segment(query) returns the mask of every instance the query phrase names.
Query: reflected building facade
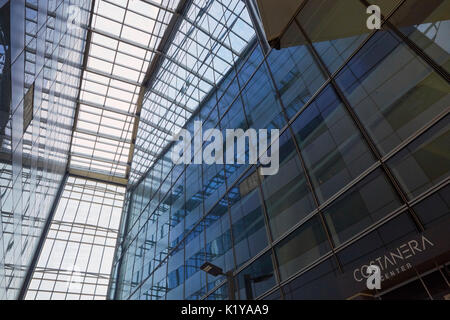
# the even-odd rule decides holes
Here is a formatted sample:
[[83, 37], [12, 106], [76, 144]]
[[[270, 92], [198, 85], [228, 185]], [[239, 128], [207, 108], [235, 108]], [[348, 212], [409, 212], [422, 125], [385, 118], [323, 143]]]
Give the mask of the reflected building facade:
[[[193, 121], [203, 121], [203, 129], [252, 128], [280, 128], [280, 171], [274, 176], [260, 176], [256, 166], [219, 164], [209, 165], [173, 165], [170, 159], [171, 144], [149, 168], [141, 157], [135, 157], [133, 165], [148, 169], [128, 193], [109, 293], [110, 299], [229, 299], [225, 276], [212, 277], [199, 269], [206, 261], [234, 274], [238, 299], [256, 299], [442, 298], [449, 293], [449, 242], [448, 238], [450, 195], [448, 183], [450, 162], [449, 107], [449, 59], [450, 1], [368, 1], [380, 5], [385, 19], [381, 30], [364, 30], [367, 17], [363, 1], [306, 1], [281, 38], [281, 43], [291, 43], [290, 47], [278, 50], [268, 48], [248, 7], [238, 15], [230, 11], [236, 1], [215, 1], [205, 10], [196, 11], [199, 20], [217, 18], [217, 25], [224, 28], [222, 48], [230, 47], [232, 52], [241, 29], [233, 29], [233, 18], [240, 17], [254, 29], [251, 40], [234, 55], [229, 53], [234, 63], [202, 100], [201, 104], [185, 126], [193, 136]], [[378, 263], [382, 270], [382, 289], [375, 292], [366, 289], [364, 269], [371, 263]], [[193, 32], [189, 37], [192, 42], [200, 42], [210, 55], [220, 54], [221, 48], [207, 47], [212, 42]], [[183, 92], [174, 98], [180, 104], [189, 99], [189, 92]], [[180, 46], [197, 60], [196, 51], [184, 44]]]
[[16, 299], [35, 253], [44, 225], [65, 175], [81, 71], [81, 65], [86, 35], [84, 27], [71, 30], [67, 29], [67, 17], [69, 6], [74, 5], [81, 9], [78, 16], [80, 24], [85, 25], [89, 16], [90, 0], [21, 0], [7, 1], [1, 0], [0, 5], [1, 18], [0, 45], [0, 170], [0, 299]]

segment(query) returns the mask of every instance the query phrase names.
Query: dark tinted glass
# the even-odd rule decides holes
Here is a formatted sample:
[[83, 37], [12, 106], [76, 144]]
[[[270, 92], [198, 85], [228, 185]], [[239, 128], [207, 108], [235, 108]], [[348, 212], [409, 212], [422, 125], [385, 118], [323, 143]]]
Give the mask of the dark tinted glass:
[[275, 246], [275, 250], [278, 262], [281, 279], [283, 280], [287, 278], [308, 265], [329, 251], [330, 249], [323, 227], [318, 217], [315, 216], [281, 242]]
[[320, 202], [323, 202], [351, 181], [371, 165], [375, 161], [365, 142], [347, 112], [344, 106], [331, 86], [327, 86], [321, 94], [299, 116], [292, 125], [295, 135]]
[[279, 146], [280, 166], [279, 171], [276, 175], [264, 177], [262, 184], [272, 235], [276, 239], [303, 218], [315, 208], [312, 196], [307, 184], [306, 178], [289, 130], [286, 130], [280, 138]]
[[376, 170], [356, 185], [347, 191], [328, 207], [323, 211], [332, 237], [336, 245], [340, 244], [379, 220], [389, 213], [393, 211], [402, 204], [399, 198], [385, 175], [381, 169]]
[[389, 166], [410, 198], [418, 195], [447, 178], [450, 171], [450, 153], [449, 149], [450, 143], [450, 135], [449, 126], [450, 116], [447, 116], [438, 123], [432, 128], [414, 141], [401, 151], [388, 162]]
[[347, 99], [382, 154], [386, 154], [447, 108], [450, 102], [450, 85], [391, 32], [377, 32], [351, 60], [347, 66], [338, 74], [336, 81], [342, 89]]

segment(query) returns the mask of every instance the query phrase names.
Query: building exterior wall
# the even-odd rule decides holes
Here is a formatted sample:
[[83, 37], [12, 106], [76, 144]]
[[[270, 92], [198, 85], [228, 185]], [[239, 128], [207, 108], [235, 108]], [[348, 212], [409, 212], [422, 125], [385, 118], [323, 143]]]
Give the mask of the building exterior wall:
[[[14, 0], [1, 2], [9, 7], [5, 16], [9, 20], [10, 30], [9, 58], [11, 95], [7, 102], [2, 100], [0, 183], [1, 198], [0, 203], [1, 214], [0, 225], [0, 299], [13, 299], [17, 297], [57, 191], [65, 173], [81, 72], [81, 66], [86, 33], [84, 28], [67, 29], [69, 6], [74, 5], [80, 8], [78, 20], [81, 25], [85, 25], [89, 16], [90, 0]], [[24, 100], [31, 87], [35, 89], [28, 97], [32, 97], [33, 117], [31, 123], [24, 122]]]
[[[449, 242], [445, 235], [434, 238], [449, 222], [449, 101], [449, 48], [443, 37], [450, 29], [448, 1], [433, 1], [419, 11], [412, 21], [405, 18], [418, 1], [378, 1], [388, 22], [382, 29], [349, 35], [345, 33], [346, 19], [338, 19], [333, 13], [345, 13], [349, 6], [356, 6], [364, 14], [365, 8], [360, 1], [309, 1], [285, 33], [297, 43], [292, 47], [265, 53], [255, 37], [245, 53], [203, 103], [185, 127], [193, 134], [193, 121], [202, 120], [204, 129], [216, 127], [223, 131], [228, 128], [280, 128], [280, 171], [274, 176], [260, 176], [254, 165], [172, 165], [169, 149], [149, 170], [145, 176], [127, 195], [126, 218], [122, 219], [121, 243], [117, 251], [109, 297], [120, 299], [228, 299], [225, 276], [212, 277], [199, 269], [207, 261], [235, 274], [237, 298], [298, 299], [344, 299], [364, 291], [365, 282], [358, 282], [354, 277], [360, 267], [420, 235], [430, 237], [434, 250], [430, 258], [437, 265], [448, 263]], [[383, 283], [410, 276], [412, 271], [399, 266], [397, 274], [388, 273]], [[414, 265], [417, 271], [423, 261], [418, 258]], [[251, 277], [262, 277], [256, 282]]]

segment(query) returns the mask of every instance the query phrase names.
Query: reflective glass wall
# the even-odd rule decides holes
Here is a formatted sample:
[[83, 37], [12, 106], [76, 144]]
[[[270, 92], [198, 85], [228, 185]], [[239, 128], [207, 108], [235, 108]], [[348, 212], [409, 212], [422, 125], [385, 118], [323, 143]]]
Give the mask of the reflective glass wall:
[[90, 0], [16, 0], [12, 1], [1, 1], [1, 38], [0, 61], [1, 83], [0, 192], [0, 299], [16, 299], [33, 255], [43, 227], [65, 172], [81, 71], [82, 56], [86, 34], [85, 28], [70, 28], [67, 23], [70, 5], [78, 8], [77, 20], [82, 27], [86, 25], [90, 8]]
[[262, 38], [254, 37], [224, 77], [208, 94], [185, 126], [193, 134], [193, 120], [202, 120], [204, 129], [217, 128], [223, 131], [228, 128], [280, 128], [280, 170], [275, 176], [261, 176], [257, 167], [246, 165], [207, 164], [173, 165], [168, 147], [127, 195], [127, 204], [108, 297], [119, 299], [228, 299], [227, 281], [224, 276], [212, 277], [199, 269], [206, 260], [234, 274], [236, 285], [236, 299], [304, 299], [349, 298], [336, 284], [374, 254], [392, 244], [449, 221], [449, 182], [450, 157], [449, 113], [450, 91], [448, 72], [450, 48], [447, 39], [450, 28], [450, 1], [368, 1], [380, 5], [385, 19], [381, 30], [372, 31], [356, 25], [366, 26], [366, 6], [356, 0], [321, 0], [306, 2], [281, 39], [296, 45], [280, 50], [266, 50]]

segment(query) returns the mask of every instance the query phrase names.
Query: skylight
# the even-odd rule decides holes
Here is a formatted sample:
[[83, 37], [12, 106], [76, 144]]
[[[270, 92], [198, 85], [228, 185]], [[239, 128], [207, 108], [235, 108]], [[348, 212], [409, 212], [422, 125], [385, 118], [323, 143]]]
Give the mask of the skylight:
[[244, 2], [240, 0], [224, 0], [220, 1], [204, 0], [194, 0], [191, 4], [162, 59], [161, 65], [148, 89], [144, 98], [134, 152], [130, 183], [134, 183], [156, 160], [162, 151], [170, 142], [173, 134], [179, 131], [208, 94], [221, 80], [232, 67], [242, 53], [244, 49], [254, 36], [254, 31]]
[[[170, 141], [173, 134], [178, 132], [199, 106], [204, 98], [212, 91], [234, 64], [254, 35], [250, 19], [243, 1], [237, 0], [152, 1], [146, 0], [100, 0], [95, 3], [88, 47], [88, 53], [82, 78], [78, 113], [71, 147], [70, 170], [82, 176], [88, 176], [92, 173], [128, 180], [133, 183], [152, 165]], [[144, 85], [147, 86], [141, 108], [138, 101]], [[149, 68], [156, 57], [160, 59], [149, 75]], [[171, 36], [168, 27], [170, 23], [174, 29]], [[137, 134], [134, 125], [139, 120]]]
[[98, 0], [95, 4], [93, 15], [86, 67], [83, 73], [79, 101], [79, 108], [71, 147], [70, 168], [87, 172], [93, 172], [115, 177], [125, 178], [129, 169], [128, 161], [132, 139], [133, 126], [136, 119], [137, 102], [142, 83], [150, 62], [155, 54], [155, 48], [159, 43], [173, 12], [174, 1], [108, 0]]

